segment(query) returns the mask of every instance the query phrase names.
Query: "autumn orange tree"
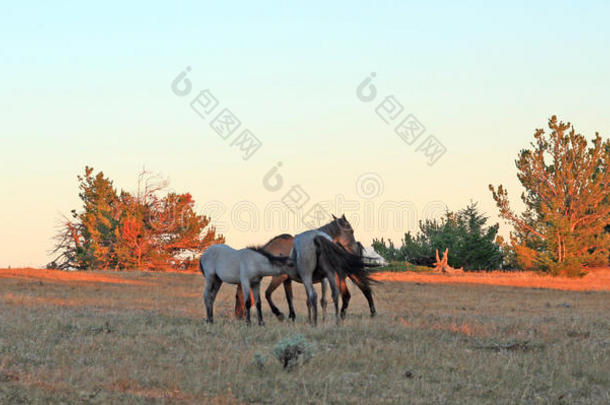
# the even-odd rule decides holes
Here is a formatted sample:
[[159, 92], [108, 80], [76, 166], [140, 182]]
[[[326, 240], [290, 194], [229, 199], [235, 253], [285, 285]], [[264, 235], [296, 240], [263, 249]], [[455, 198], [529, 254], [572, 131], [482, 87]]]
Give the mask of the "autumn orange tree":
[[518, 215], [510, 207], [507, 190], [501, 185], [497, 187], [489, 186], [502, 217], [514, 225], [508, 246], [515, 263], [522, 268], [546, 271], [556, 274], [560, 273], [579, 274], [583, 265], [606, 265], [609, 260], [610, 236], [607, 230], [610, 214], [610, 176], [608, 170], [610, 158], [610, 140], [603, 140], [597, 132], [590, 146], [584, 136], [577, 133], [571, 124], [562, 122], [555, 115], [548, 121], [549, 133], [537, 128], [530, 149], [521, 150], [517, 160], [518, 178], [526, 191], [520, 196], [525, 206], [525, 211]]
[[72, 210], [71, 218], [65, 218], [56, 237], [54, 252], [55, 257], [48, 267], [84, 269], [98, 268], [107, 269], [144, 269], [189, 268], [196, 266], [197, 257], [211, 244], [224, 242], [224, 237], [216, 234], [215, 229], [209, 226], [210, 218], [196, 213], [194, 209], [195, 202], [189, 193], [180, 194], [172, 192], [162, 195], [169, 183], [144, 171], [139, 175], [138, 190], [135, 195], [125, 191], [117, 192], [112, 181], [104, 176], [103, 171], [93, 175], [93, 168], [86, 167], [84, 176], [78, 176], [80, 192], [79, 196], [83, 203], [82, 211]]

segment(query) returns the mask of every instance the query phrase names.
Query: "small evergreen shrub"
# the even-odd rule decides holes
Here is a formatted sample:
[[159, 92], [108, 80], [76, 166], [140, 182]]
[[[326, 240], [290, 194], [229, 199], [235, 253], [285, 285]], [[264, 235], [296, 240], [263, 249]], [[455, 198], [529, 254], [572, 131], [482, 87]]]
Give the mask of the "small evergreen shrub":
[[289, 370], [300, 364], [305, 364], [314, 357], [316, 350], [315, 344], [309, 342], [300, 334], [296, 334], [284, 339], [277, 343], [273, 350], [273, 355], [278, 359], [285, 369]]
[[443, 252], [447, 247], [449, 251], [449, 265], [455, 268], [463, 268], [467, 270], [493, 270], [498, 269], [502, 266], [504, 253], [497, 239], [499, 224], [486, 226], [488, 218], [480, 211], [476, 203], [471, 203], [467, 207], [456, 212], [447, 211], [443, 217], [439, 219], [420, 221], [418, 233], [407, 232], [402, 240], [402, 246], [396, 247], [391, 240], [387, 242], [383, 239], [373, 239], [373, 249], [390, 262], [408, 262], [414, 265], [433, 267], [436, 261], [436, 251]]

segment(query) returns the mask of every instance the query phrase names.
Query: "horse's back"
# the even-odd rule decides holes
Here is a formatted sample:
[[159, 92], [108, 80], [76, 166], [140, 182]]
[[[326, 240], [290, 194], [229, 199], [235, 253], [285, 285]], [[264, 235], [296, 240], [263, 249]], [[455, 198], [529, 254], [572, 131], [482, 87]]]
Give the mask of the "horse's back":
[[329, 235], [321, 231], [317, 230], [310, 230], [302, 233], [298, 234], [294, 237], [293, 244], [293, 249], [300, 253], [311, 249], [315, 250], [314, 239], [319, 236], [324, 237], [332, 241]]
[[314, 241], [316, 237], [321, 236], [331, 240], [330, 236], [323, 232], [318, 230], [309, 230], [295, 236], [293, 243], [293, 249], [291, 253], [292, 260], [295, 260], [297, 266], [296, 271], [301, 279], [307, 274], [313, 275], [317, 264], [317, 251]]
[[203, 264], [211, 262], [216, 260], [220, 255], [230, 253], [231, 251], [235, 252], [235, 250], [229, 246], [224, 244], [214, 244], [206, 249], [200, 258], [200, 262]]
[[293, 242], [294, 236], [287, 234], [282, 234], [274, 238], [264, 245], [263, 249], [272, 254], [276, 256], [289, 256], [292, 249]]
[[227, 245], [221, 244], [215, 244], [206, 249], [206, 250], [202, 255], [200, 259], [200, 267], [202, 271], [206, 276], [212, 273], [217, 274], [222, 280], [222, 275], [227, 273], [233, 273], [229, 270], [237, 264], [237, 268], [239, 268], [239, 258], [237, 250]]

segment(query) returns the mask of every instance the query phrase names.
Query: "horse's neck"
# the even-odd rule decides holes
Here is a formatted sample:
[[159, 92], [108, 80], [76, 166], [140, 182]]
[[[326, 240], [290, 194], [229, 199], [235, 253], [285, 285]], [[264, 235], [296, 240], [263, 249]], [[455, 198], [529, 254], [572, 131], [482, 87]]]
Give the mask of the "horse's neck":
[[283, 266], [270, 263], [269, 264], [269, 265], [264, 268], [261, 272], [262, 277], [263, 276], [274, 276], [284, 274], [286, 273], [283, 267]]
[[338, 236], [340, 230], [339, 229], [338, 225], [333, 221], [317, 229], [320, 231], [325, 233], [331, 237], [333, 239]]

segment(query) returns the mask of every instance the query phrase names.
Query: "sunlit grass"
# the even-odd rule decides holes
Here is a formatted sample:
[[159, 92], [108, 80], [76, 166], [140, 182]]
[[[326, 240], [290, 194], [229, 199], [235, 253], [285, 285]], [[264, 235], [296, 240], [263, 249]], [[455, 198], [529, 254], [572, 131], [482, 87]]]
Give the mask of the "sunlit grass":
[[[0, 402], [109, 402], [274, 403], [608, 403], [610, 351], [610, 292], [578, 292], [492, 286], [387, 282], [375, 287], [375, 296], [379, 315], [370, 319], [366, 302], [358, 290], [351, 284], [352, 298], [346, 321], [340, 326], [335, 326], [333, 314], [318, 329], [306, 325], [303, 286], [294, 285], [298, 317], [296, 323], [276, 321], [264, 303], [266, 327], [248, 326], [232, 318], [234, 286], [222, 286], [215, 308], [216, 324], [204, 324], [201, 296], [204, 282], [200, 274], [111, 273], [113, 277], [136, 282], [130, 284], [26, 278], [0, 278]], [[289, 372], [271, 354], [278, 341], [298, 333], [317, 347], [313, 359]], [[286, 307], [281, 288], [273, 295], [282, 310]], [[263, 368], [253, 361], [266, 356]]]
[[433, 271], [433, 269], [429, 267], [415, 265], [407, 262], [393, 261], [387, 265], [370, 269], [373, 272], [403, 272], [407, 271], [418, 272], [422, 272], [424, 273]]

